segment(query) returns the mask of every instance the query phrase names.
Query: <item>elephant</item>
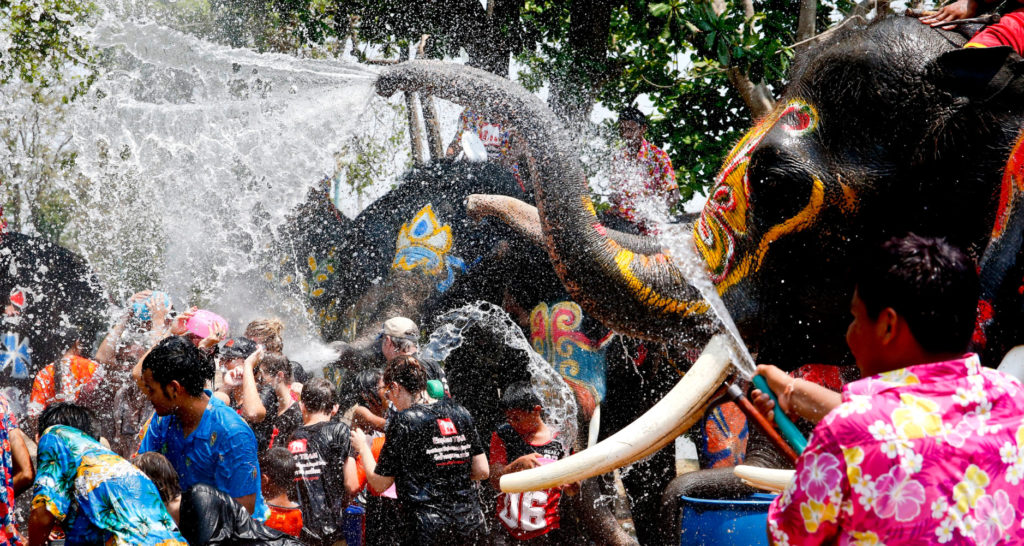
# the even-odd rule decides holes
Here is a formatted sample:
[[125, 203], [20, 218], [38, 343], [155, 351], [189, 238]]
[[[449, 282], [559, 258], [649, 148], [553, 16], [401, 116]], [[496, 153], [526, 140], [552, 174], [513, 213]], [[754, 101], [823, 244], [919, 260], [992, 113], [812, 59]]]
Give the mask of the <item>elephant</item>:
[[44, 238], [0, 230], [0, 301], [11, 309], [0, 316], [0, 384], [13, 412], [20, 417], [24, 416], [33, 378], [38, 370], [59, 358], [65, 349], [62, 333], [76, 327], [85, 339], [94, 339], [105, 327], [108, 300], [94, 273], [81, 257], [69, 250]]
[[[982, 286], [974, 345], [986, 365], [995, 366], [1008, 349], [1024, 343], [1024, 205], [1024, 141], [1021, 137], [1024, 62], [1006, 48], [963, 49], [963, 34], [932, 29], [910, 18], [892, 17], [865, 25], [847, 24], [802, 56], [790, 71], [790, 82], [773, 112], [757, 122], [728, 155], [709, 192], [708, 202], [692, 227], [692, 248], [668, 250], [659, 239], [619, 233], [600, 224], [587, 190], [585, 176], [565, 128], [537, 97], [498, 77], [468, 68], [427, 61], [412, 61], [384, 69], [376, 82], [379, 94], [389, 96], [398, 90], [429, 93], [509, 119], [523, 138], [536, 192], [536, 209], [498, 197], [483, 206], [525, 235], [542, 239], [560, 280], [574, 301], [609, 328], [634, 337], [674, 345], [697, 345], [711, 338], [715, 354], [721, 355], [725, 346], [712, 337], [717, 319], [683, 260], [690, 249], [735, 322], [741, 337], [761, 362], [773, 362], [790, 371], [805, 363], [851, 364], [844, 340], [854, 269], [865, 250], [906, 231], [947, 238], [978, 260]], [[728, 358], [701, 357], [659, 405], [629, 427], [652, 431], [649, 438], [615, 438], [549, 466], [503, 477], [502, 488], [511, 491], [529, 490], [590, 476], [644, 457], [695, 421], [729, 371], [723, 367]], [[739, 486], [729, 471], [688, 473], [680, 490], [730, 494]], [[746, 463], [776, 466], [780, 462], [773, 450], [751, 442]]]

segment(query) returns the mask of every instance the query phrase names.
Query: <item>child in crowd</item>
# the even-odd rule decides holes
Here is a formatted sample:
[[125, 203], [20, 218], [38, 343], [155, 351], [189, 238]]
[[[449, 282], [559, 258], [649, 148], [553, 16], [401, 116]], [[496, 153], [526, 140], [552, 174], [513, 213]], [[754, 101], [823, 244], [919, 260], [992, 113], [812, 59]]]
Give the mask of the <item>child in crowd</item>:
[[182, 493], [177, 473], [168, 459], [158, 452], [147, 452], [136, 457], [132, 462], [154, 483], [167, 510], [176, 524], [180, 524], [180, 513]]
[[[542, 402], [529, 383], [524, 381], [511, 384], [502, 394], [500, 405], [506, 416], [507, 423], [501, 425], [492, 435], [490, 447], [490, 482], [498, 490], [501, 476], [539, 466], [566, 457], [566, 447], [556, 440], [557, 434], [542, 419]], [[559, 544], [560, 513], [559, 508], [561, 487], [546, 490], [517, 493], [503, 493], [498, 496], [497, 515], [508, 535], [518, 540], [539, 544]]]
[[350, 435], [348, 426], [331, 420], [336, 404], [335, 386], [328, 379], [316, 378], [305, 385], [300, 397], [300, 405], [304, 423], [293, 432], [287, 445], [297, 464], [296, 495], [304, 517], [304, 540], [309, 544], [334, 545], [344, 542], [342, 514], [347, 500], [357, 492], [358, 484], [354, 461], [350, 453]]
[[266, 406], [267, 415], [259, 425], [254, 427], [258, 442], [258, 448], [261, 453], [274, 446], [286, 446], [291, 433], [302, 424], [302, 415], [298, 402], [298, 395], [292, 391], [292, 368], [288, 358], [279, 353], [268, 352], [262, 359], [256, 377], [260, 387], [261, 399]]
[[290, 499], [289, 494], [293, 491], [296, 474], [296, 464], [288, 450], [282, 447], [276, 447], [270, 449], [261, 455], [260, 460], [263, 494], [270, 509], [270, 514], [267, 519], [266, 526], [289, 534], [296, 537], [300, 536], [303, 526], [303, 518], [299, 505]]

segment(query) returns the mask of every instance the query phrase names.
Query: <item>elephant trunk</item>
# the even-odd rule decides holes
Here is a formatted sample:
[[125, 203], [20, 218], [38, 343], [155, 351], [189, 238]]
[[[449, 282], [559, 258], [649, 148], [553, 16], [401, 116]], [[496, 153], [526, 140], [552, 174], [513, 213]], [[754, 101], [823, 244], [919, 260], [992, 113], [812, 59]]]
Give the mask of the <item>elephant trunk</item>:
[[570, 144], [572, 136], [550, 110], [535, 96], [511, 81], [477, 69], [434, 61], [416, 60], [385, 68], [376, 82], [379, 95], [388, 96], [399, 90], [424, 92], [479, 109], [493, 119], [507, 120], [526, 144], [526, 157], [534, 182], [544, 239], [556, 272], [572, 298], [607, 326], [621, 333], [644, 339], [665, 340], [710, 322], [707, 305], [696, 288], [688, 283], [670, 255], [652, 239], [619, 234], [612, 238], [598, 220], [588, 190], [584, 172]]
[[638, 419], [598, 444], [579, 453], [543, 466], [502, 476], [500, 486], [503, 492], [519, 492], [541, 490], [579, 481], [611, 471], [641, 459], [659, 450], [693, 425], [703, 414], [715, 391], [731, 374], [731, 354], [728, 339], [720, 334], [713, 337], [694, 365], [665, 397]]

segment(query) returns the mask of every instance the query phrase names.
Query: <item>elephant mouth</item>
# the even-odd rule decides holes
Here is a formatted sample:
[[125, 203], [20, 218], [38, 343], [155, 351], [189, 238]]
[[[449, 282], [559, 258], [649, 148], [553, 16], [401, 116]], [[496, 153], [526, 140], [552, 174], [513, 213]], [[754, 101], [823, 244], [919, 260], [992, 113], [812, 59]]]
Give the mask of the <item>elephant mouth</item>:
[[646, 413], [629, 425], [594, 446], [571, 456], [537, 468], [502, 476], [500, 480], [501, 491], [510, 493], [542, 490], [584, 480], [630, 464], [658, 451], [688, 429], [703, 415], [705, 407], [712, 401], [718, 388], [732, 373], [732, 353], [729, 339], [722, 334], [712, 337], [699, 358], [673, 389]]

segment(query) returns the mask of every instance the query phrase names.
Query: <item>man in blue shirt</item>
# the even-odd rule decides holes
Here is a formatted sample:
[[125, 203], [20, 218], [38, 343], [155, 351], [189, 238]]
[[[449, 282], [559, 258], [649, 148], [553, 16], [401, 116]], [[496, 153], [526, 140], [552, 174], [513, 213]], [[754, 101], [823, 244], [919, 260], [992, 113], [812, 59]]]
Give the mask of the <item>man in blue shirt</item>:
[[142, 361], [141, 389], [154, 406], [156, 414], [150, 422], [138, 453], [156, 451], [166, 456], [178, 473], [183, 491], [198, 483], [208, 484], [227, 494], [243, 506], [259, 521], [265, 521], [268, 510], [261, 493], [261, 479], [257, 455], [257, 443], [253, 431], [235, 411], [203, 390], [206, 381], [214, 376], [213, 361], [202, 355], [194, 345], [183, 337], [168, 337], [156, 346]]

